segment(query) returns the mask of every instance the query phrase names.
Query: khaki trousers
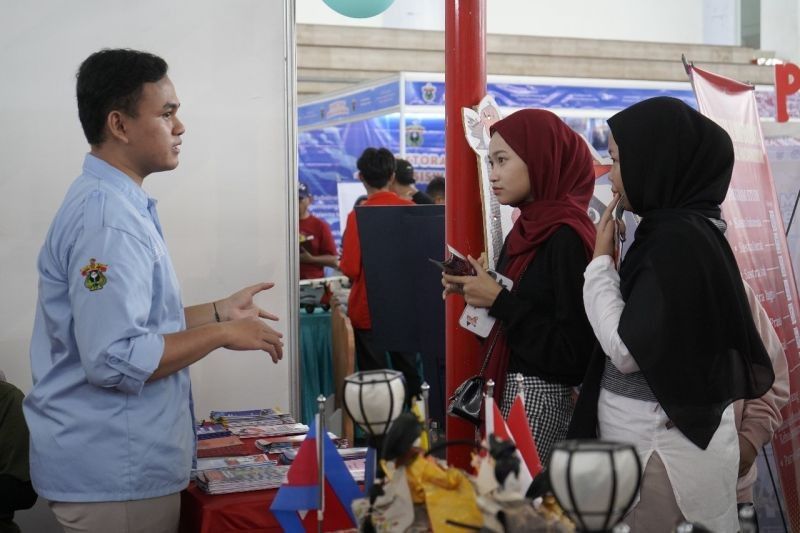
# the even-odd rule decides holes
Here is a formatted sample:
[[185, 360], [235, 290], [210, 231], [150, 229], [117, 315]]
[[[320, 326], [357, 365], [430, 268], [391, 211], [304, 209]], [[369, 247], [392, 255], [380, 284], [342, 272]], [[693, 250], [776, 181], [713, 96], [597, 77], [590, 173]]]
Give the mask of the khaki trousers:
[[180, 492], [165, 496], [141, 500], [102, 502], [50, 502], [50, 507], [66, 533], [177, 533], [180, 519]]

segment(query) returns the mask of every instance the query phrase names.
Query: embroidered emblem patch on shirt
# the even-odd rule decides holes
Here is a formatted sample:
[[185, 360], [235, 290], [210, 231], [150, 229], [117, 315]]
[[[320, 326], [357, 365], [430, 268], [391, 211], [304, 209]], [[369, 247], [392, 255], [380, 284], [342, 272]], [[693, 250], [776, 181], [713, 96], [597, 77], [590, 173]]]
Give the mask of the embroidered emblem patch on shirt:
[[107, 282], [107, 279], [104, 273], [108, 268], [107, 264], [97, 263], [95, 258], [91, 258], [89, 264], [81, 268], [81, 275], [85, 277], [84, 285], [91, 291], [101, 290]]

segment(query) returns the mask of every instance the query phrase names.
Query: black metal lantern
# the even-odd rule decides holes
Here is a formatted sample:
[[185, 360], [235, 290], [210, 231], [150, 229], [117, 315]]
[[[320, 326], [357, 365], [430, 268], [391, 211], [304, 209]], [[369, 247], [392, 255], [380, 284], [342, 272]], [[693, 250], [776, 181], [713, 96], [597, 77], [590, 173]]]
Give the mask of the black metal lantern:
[[623, 518], [631, 506], [638, 491], [642, 473], [641, 464], [634, 445], [594, 440], [570, 440], [555, 444], [548, 466], [551, 487], [560, 506], [581, 531], [608, 531]]

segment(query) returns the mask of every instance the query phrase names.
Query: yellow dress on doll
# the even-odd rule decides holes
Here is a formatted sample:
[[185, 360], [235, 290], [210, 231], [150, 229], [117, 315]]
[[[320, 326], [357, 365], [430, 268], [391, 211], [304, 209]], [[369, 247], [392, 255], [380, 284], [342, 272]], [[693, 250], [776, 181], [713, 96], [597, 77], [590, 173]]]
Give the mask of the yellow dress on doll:
[[463, 472], [455, 468], [445, 468], [432, 458], [420, 456], [405, 468], [413, 503], [418, 504], [425, 503], [433, 533], [463, 533], [465, 529], [455, 524], [462, 524], [477, 527], [484, 525], [482, 515], [477, 505], [475, 492], [471, 483]]

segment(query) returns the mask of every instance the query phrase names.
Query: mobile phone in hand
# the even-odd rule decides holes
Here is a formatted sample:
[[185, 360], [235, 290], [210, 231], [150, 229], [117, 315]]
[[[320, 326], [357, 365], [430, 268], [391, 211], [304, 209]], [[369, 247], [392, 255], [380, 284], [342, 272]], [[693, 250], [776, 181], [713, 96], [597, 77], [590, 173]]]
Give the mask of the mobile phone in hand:
[[438, 261], [434, 259], [428, 259], [435, 264], [447, 274], [452, 275], [464, 276], [471, 275], [477, 275], [474, 269], [464, 256], [448, 245], [448, 257], [443, 261]]
[[623, 200], [624, 196], [620, 196], [618, 201], [612, 214], [612, 219], [616, 220], [620, 220], [622, 217], [625, 209], [624, 207]]
[[616, 235], [620, 243], [621, 242], [625, 242], [626, 237], [625, 232], [626, 232], [625, 227], [623, 220], [623, 216], [625, 209], [623, 202], [624, 196], [625, 195], [621, 195], [618, 201], [612, 214], [612, 218], [615, 222]]

